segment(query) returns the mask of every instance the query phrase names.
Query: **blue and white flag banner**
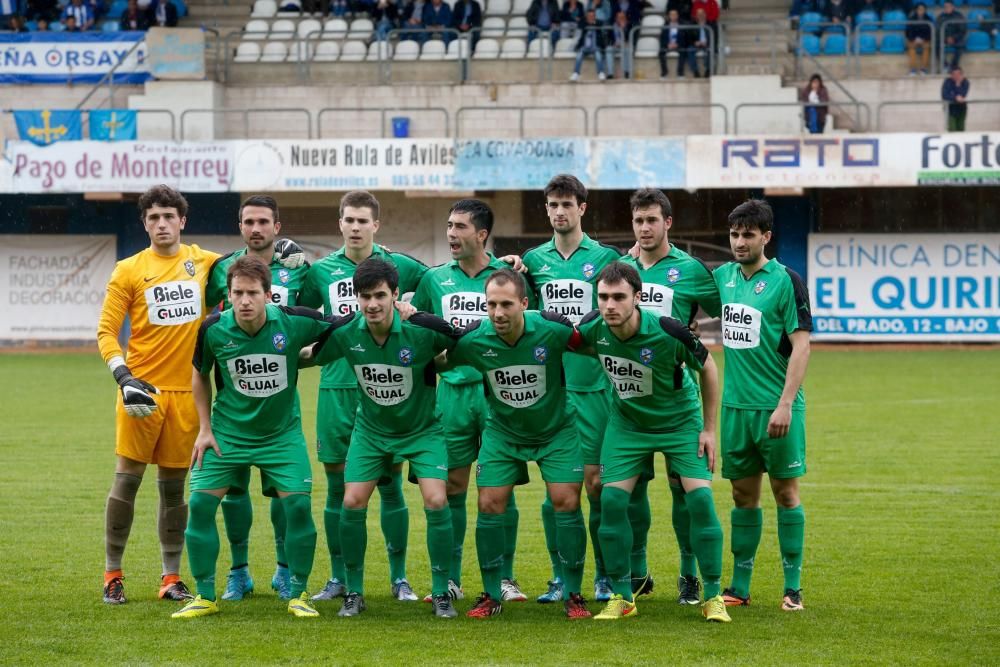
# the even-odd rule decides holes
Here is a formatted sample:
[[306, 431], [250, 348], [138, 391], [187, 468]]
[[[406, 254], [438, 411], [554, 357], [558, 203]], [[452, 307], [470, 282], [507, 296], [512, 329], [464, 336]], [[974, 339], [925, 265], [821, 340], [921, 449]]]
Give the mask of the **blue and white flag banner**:
[[89, 132], [91, 140], [104, 141], [134, 141], [137, 137], [137, 112], [132, 110], [118, 109], [88, 111], [89, 123]]
[[151, 78], [146, 61], [146, 47], [144, 42], [129, 54], [131, 49], [144, 40], [145, 32], [132, 32], [40, 33], [0, 34], [0, 84], [61, 83], [70, 82], [95, 83], [121, 62], [113, 77], [116, 84], [136, 84], [145, 82]]
[[81, 118], [81, 112], [76, 110], [47, 110], [14, 110], [13, 114], [21, 139], [40, 146], [46, 146], [59, 141], [76, 141], [82, 139]]

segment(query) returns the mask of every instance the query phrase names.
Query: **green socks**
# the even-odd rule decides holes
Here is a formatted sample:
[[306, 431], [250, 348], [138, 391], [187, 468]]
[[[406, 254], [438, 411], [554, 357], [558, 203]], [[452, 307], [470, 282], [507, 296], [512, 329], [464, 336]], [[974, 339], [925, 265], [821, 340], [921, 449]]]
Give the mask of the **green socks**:
[[248, 565], [248, 556], [249, 538], [253, 518], [252, 503], [248, 491], [237, 494], [227, 494], [221, 502], [222, 511], [227, 537], [230, 543], [232, 558], [232, 570]]
[[778, 538], [784, 575], [784, 589], [798, 590], [801, 588], [801, 570], [803, 558], [803, 552], [805, 517], [804, 511], [801, 504], [791, 509], [777, 507]]
[[331, 578], [343, 582], [347, 581], [340, 538], [340, 529], [341, 513], [345, 490], [344, 471], [338, 472], [326, 472], [327, 484], [327, 491], [326, 504], [324, 510], [324, 526], [331, 564]]
[[734, 508], [731, 512], [731, 548], [734, 558], [734, 565], [732, 587], [737, 595], [744, 598], [748, 597], [756, 552], [761, 538], [762, 526], [762, 511], [760, 507], [747, 509], [741, 508]]
[[548, 491], [541, 507], [542, 526], [543, 527], [546, 545], [550, 558], [553, 580], [562, 580], [563, 575], [557, 542], [556, 515]]
[[409, 523], [409, 515], [402, 489], [402, 471], [392, 472], [390, 480], [378, 485], [381, 502], [380, 511], [381, 527], [385, 541], [389, 564], [390, 583], [406, 578], [406, 557]]
[[695, 555], [691, 543], [691, 518], [687, 507], [685, 493], [679, 484], [670, 483], [669, 487], [672, 497], [672, 523], [679, 549], [680, 559], [680, 575], [687, 577], [697, 577], [697, 565]]
[[588, 495], [589, 505], [588, 527], [594, 556], [595, 568], [595, 573], [596, 577], [603, 577], [607, 576], [605, 565], [602, 552], [602, 547], [599, 532], [602, 520], [602, 509], [601, 494], [596, 495]]
[[344, 565], [346, 573], [345, 581], [348, 592], [363, 594], [364, 590], [364, 563], [367, 544], [367, 509], [350, 509], [342, 506], [340, 514], [340, 543], [342, 547]]
[[514, 557], [516, 550], [519, 521], [519, 511], [517, 507], [513, 490], [510, 495], [506, 510], [504, 517], [505, 541], [504, 560], [502, 568], [502, 579], [514, 579], [513, 570]]
[[498, 602], [502, 600], [500, 589], [505, 548], [505, 514], [490, 514], [480, 512], [477, 517], [476, 532], [476, 542], [478, 558], [485, 592]]
[[311, 498], [309, 494], [295, 493], [280, 500], [287, 522], [285, 549], [288, 559], [287, 563], [290, 573], [291, 598], [298, 598], [306, 589], [313, 562], [317, 536], [311, 509]]
[[640, 478], [633, 489], [628, 510], [628, 514], [633, 534], [633, 542], [630, 560], [631, 577], [644, 577], [647, 573], [647, 540], [652, 521], [650, 505], [648, 495], [648, 480]]
[[448, 593], [448, 583], [451, 561], [453, 554], [453, 526], [450, 507], [446, 506], [440, 509], [433, 510], [425, 508], [427, 544], [431, 568], [432, 590], [432, 595], [444, 595]]
[[586, 556], [587, 531], [584, 525], [582, 511], [578, 508], [570, 512], [554, 512], [554, 521], [556, 525], [556, 539], [560, 564], [560, 569], [564, 577], [565, 590], [570, 593], [580, 593]]
[[453, 545], [448, 578], [452, 580], [460, 587], [462, 579], [462, 562], [465, 536], [467, 529], [467, 491], [447, 497], [450, 508], [453, 538]]
[[270, 504], [270, 516], [273, 529], [275, 544], [276, 562], [280, 564], [287, 564], [285, 546], [285, 539], [287, 527], [285, 514], [282, 502], [279, 498], [272, 497]]
[[212, 495], [196, 491], [191, 493], [189, 500], [189, 518], [185, 533], [185, 538], [190, 568], [196, 583], [197, 594], [208, 600], [216, 600], [215, 583], [215, 570], [220, 547], [215, 515], [220, 503], [221, 499]]
[[[606, 571], [614, 591], [628, 601], [632, 601], [630, 561], [633, 539], [631, 526], [628, 519], [628, 507], [630, 500], [630, 494], [622, 489], [604, 485], [601, 495], [601, 514], [599, 536]], [[593, 531], [593, 521], [590, 527]]]
[[712, 490], [706, 486], [687, 492], [686, 499], [691, 519], [691, 538], [704, 586], [704, 599], [708, 600], [720, 594], [721, 588], [723, 532], [715, 511]]

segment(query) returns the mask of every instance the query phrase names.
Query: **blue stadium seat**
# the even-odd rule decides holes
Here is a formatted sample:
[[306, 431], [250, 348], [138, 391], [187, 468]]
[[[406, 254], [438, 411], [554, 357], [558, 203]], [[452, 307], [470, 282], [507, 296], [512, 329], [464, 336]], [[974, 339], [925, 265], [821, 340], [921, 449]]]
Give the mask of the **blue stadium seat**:
[[973, 30], [968, 33], [966, 41], [966, 48], [968, 52], [979, 52], [991, 50], [990, 36], [988, 33], [977, 30]]
[[812, 34], [803, 34], [801, 37], [801, 42], [800, 49], [811, 55], [819, 55], [821, 51], [820, 39], [816, 36]]
[[[898, 21], [902, 22], [907, 20], [906, 13], [900, 10], [892, 10], [884, 12], [883, 16], [883, 21], [887, 22], [894, 21]], [[881, 28], [886, 31], [903, 31], [906, 27], [904, 23], [887, 23]]]
[[988, 7], [992, 4], [992, 0], [970, 0], [966, 3], [970, 6], [984, 6]]
[[858, 37], [857, 48], [858, 55], [870, 55], [876, 53], [878, 50], [876, 35], [871, 33], [860, 33]]
[[879, 29], [877, 25], [870, 25], [870, 24], [879, 22], [880, 19], [878, 14], [873, 11], [863, 11], [858, 13], [855, 19], [855, 23], [861, 31], [876, 31]]
[[59, 21], [55, 21], [49, 24], [49, 30], [52, 32], [62, 32], [65, 30], [65, 26]]
[[995, 50], [1000, 51], [1000, 34], [999, 32], [996, 36], [995, 43]]
[[823, 43], [823, 55], [844, 55], [846, 52], [846, 47], [847, 41], [845, 36], [837, 34], [827, 35]]
[[817, 12], [805, 12], [800, 19], [800, 24], [802, 32], [809, 32], [819, 34], [823, 32], [823, 26], [814, 25], [824, 21], [824, 17]]
[[905, 42], [902, 35], [895, 33], [890, 33], [883, 36], [880, 46], [880, 52], [884, 54], [902, 54], [905, 50]]
[[30, 21], [26, 21], [25, 26], [28, 30], [32, 32], [37, 31], [38, 27], [36, 21], [32, 20]]
[[106, 20], [101, 25], [101, 32], [119, 32], [119, 22], [116, 20]]
[[179, 17], [186, 17], [188, 14], [188, 9], [186, 3], [182, 0], [172, 0], [177, 8]]
[[111, 5], [106, 16], [110, 19], [119, 19], [124, 14], [127, 9], [127, 1], [119, 0], [115, 0]]
[[979, 21], [990, 19], [990, 11], [979, 9], [969, 10], [966, 18], [971, 22], [967, 26], [969, 30], [979, 29], [981, 27]]

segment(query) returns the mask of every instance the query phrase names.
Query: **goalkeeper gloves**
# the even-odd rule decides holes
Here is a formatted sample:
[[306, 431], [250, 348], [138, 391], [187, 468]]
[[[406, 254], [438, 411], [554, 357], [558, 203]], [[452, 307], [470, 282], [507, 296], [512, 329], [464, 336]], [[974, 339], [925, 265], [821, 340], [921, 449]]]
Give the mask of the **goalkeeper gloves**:
[[305, 255], [301, 247], [291, 239], [279, 239], [274, 244], [274, 252], [273, 259], [277, 261], [284, 267], [289, 269], [293, 269], [298, 267], [305, 263]]
[[128, 416], [142, 418], [150, 415], [157, 409], [157, 405], [151, 394], [159, 394], [158, 388], [133, 376], [126, 365], [122, 364], [114, 369], [113, 374], [120, 387], [125, 410]]

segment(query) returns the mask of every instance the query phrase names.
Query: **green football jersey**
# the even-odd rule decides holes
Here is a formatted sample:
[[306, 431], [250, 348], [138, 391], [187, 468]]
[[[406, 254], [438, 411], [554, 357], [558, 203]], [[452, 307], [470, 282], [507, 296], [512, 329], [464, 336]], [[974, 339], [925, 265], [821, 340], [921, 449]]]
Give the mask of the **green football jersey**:
[[495, 429], [515, 444], [545, 444], [560, 430], [573, 427], [573, 412], [567, 400], [563, 375], [563, 367], [570, 347], [575, 348], [579, 337], [568, 319], [553, 312], [524, 311], [525, 328], [523, 336], [511, 347], [498, 335], [489, 319], [482, 319], [472, 323], [462, 334], [455, 348], [448, 355], [450, 363], [469, 365], [484, 374], [490, 413], [487, 420], [487, 428]]
[[203, 375], [215, 368], [216, 392], [211, 419], [212, 431], [232, 444], [242, 446], [258, 446], [270, 444], [290, 431], [302, 429], [296, 387], [298, 375], [300, 349], [317, 341], [330, 326], [317, 311], [305, 308], [266, 305], [266, 320], [262, 329], [252, 336], [239, 327], [231, 309], [214, 314], [201, 323], [192, 364]]
[[454, 346], [457, 338], [454, 328], [443, 320], [427, 313], [417, 313], [404, 322], [395, 312], [388, 339], [381, 345], [376, 344], [361, 313], [356, 313], [334, 319], [329, 335], [316, 348], [316, 363], [325, 364], [341, 360], [356, 379], [360, 400], [357, 424], [370, 432], [391, 437], [409, 435], [425, 429], [435, 420], [435, 399], [436, 371], [433, 359], [437, 354]]
[[[487, 305], [485, 295], [485, 284], [490, 275], [497, 270], [511, 267], [489, 253], [490, 263], [475, 276], [469, 276], [460, 266], [458, 261], [454, 260], [430, 269], [422, 277], [411, 302], [418, 310], [432, 313], [444, 319], [458, 330], [487, 317]], [[465, 384], [482, 382], [482, 374], [468, 366], [453, 369], [441, 374], [442, 380], [451, 384]], [[529, 289], [529, 308], [533, 308], [534, 296]]]
[[[556, 248], [554, 239], [530, 250], [523, 257], [542, 309], [552, 311], [565, 316], [574, 324], [579, 323], [583, 316], [597, 308], [596, 289], [597, 275], [608, 263], [618, 260], [621, 254], [618, 249], [599, 243], [584, 233], [579, 247], [566, 259]], [[570, 356], [566, 360], [567, 389], [578, 392], [606, 391], [607, 383], [596, 360], [581, 356]]]
[[[272, 280], [272, 304], [282, 306], [298, 306], [298, 296], [309, 268], [308, 263], [294, 269], [285, 268], [279, 262], [272, 259], [270, 265]], [[232, 306], [228, 299], [228, 291], [226, 285], [227, 273], [230, 266], [239, 258], [247, 254], [246, 248], [221, 256], [212, 266], [206, 287], [206, 303], [213, 307], [221, 302], [223, 311]]]
[[[306, 276], [299, 298], [299, 304], [314, 308], [322, 308], [327, 317], [338, 317], [351, 314], [359, 310], [353, 286], [353, 277], [357, 265], [346, 256], [345, 249], [341, 249], [314, 263]], [[402, 253], [388, 253], [376, 243], [371, 256], [392, 262], [399, 271], [399, 296], [414, 291], [427, 268], [422, 262]], [[320, 388], [353, 388], [357, 384], [354, 374], [345, 361], [324, 366], [321, 373]]]
[[639, 308], [641, 320], [638, 332], [626, 341], [619, 340], [597, 311], [588, 314], [580, 324], [579, 331], [586, 345], [593, 349], [614, 388], [612, 407], [616, 414], [642, 432], [666, 432], [701, 429], [702, 411], [698, 387], [684, 368], [702, 369], [709, 352], [681, 321]]
[[[784, 386], [789, 357], [793, 348], [787, 335], [797, 330], [812, 331], [812, 322], [808, 290], [800, 276], [774, 259], [770, 260], [749, 279], [743, 274], [740, 264], [731, 262], [717, 268], [713, 275], [720, 294], [722, 306], [721, 321], [725, 360], [724, 384], [722, 402], [727, 407], [761, 410], [774, 410], [777, 406]], [[804, 391], [800, 386], [793, 404], [794, 409], [805, 409]]]
[[638, 270], [643, 283], [640, 301], [642, 307], [662, 316], [671, 317], [690, 325], [694, 320], [700, 305], [711, 317], [718, 317], [720, 312], [719, 296], [711, 270], [701, 261], [671, 244], [668, 254], [649, 267], [643, 266], [638, 259], [627, 255], [620, 260]]

